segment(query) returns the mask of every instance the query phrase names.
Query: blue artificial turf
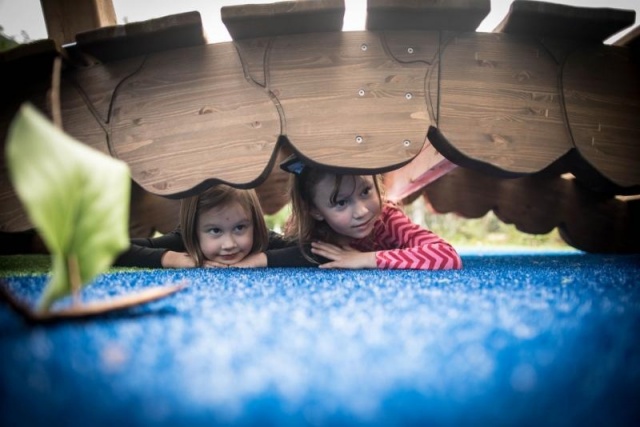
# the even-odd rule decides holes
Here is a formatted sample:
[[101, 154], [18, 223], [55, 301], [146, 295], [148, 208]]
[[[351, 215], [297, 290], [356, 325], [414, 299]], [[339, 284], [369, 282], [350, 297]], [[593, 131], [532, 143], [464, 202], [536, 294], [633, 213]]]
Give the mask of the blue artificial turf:
[[[183, 425], [409, 425], [628, 426], [640, 424], [640, 255], [601, 256], [570, 252], [545, 254], [467, 254], [461, 271], [328, 271], [313, 269], [196, 269], [110, 272], [83, 291], [87, 300], [104, 298], [160, 284], [188, 280], [190, 287], [166, 299], [102, 318], [31, 327], [5, 305], [0, 305], [0, 425], [130, 426]], [[8, 277], [11, 292], [34, 304], [46, 283], [46, 275]]]

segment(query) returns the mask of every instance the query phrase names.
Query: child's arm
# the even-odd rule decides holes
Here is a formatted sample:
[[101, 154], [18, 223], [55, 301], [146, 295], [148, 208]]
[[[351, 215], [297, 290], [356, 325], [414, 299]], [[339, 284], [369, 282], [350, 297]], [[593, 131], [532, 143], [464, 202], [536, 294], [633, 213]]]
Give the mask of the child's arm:
[[383, 216], [384, 226], [380, 229], [376, 238], [386, 250], [380, 250], [376, 252], [376, 264], [378, 268], [409, 269], [428, 269], [432, 270], [457, 269], [462, 268], [462, 262], [456, 250], [446, 241], [434, 233], [415, 224], [401, 211], [395, 208], [386, 208]]
[[266, 251], [250, 255], [238, 263], [234, 264], [233, 267], [247, 268], [262, 267], [317, 267], [321, 264], [330, 260], [311, 253], [309, 244], [304, 249], [311, 259], [305, 257], [299, 246], [295, 243], [287, 242], [284, 248], [282, 242], [279, 243], [270, 243], [269, 247]]
[[318, 267], [323, 268], [333, 268], [354, 269], [377, 268], [376, 257], [376, 252], [361, 252], [349, 246], [338, 246], [323, 242], [313, 242], [311, 246], [311, 250], [313, 254], [326, 258], [330, 262], [325, 262]]
[[156, 238], [137, 238], [131, 239], [130, 246], [127, 250], [118, 256], [114, 263], [115, 266], [130, 267], [153, 268], [168, 268], [193, 267], [196, 263], [183, 251], [185, 250], [180, 232], [175, 231]]

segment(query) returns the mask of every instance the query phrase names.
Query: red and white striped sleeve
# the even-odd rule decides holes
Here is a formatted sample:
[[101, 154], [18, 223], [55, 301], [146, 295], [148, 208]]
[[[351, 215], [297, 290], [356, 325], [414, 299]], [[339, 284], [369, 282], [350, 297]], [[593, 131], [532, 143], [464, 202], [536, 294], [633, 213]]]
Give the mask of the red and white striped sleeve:
[[399, 209], [388, 206], [384, 211], [382, 218], [382, 226], [378, 231], [376, 239], [383, 250], [376, 251], [376, 263], [378, 268], [387, 269], [426, 269], [433, 270], [458, 269], [462, 268], [462, 262], [457, 252], [450, 244], [434, 233], [415, 224]]

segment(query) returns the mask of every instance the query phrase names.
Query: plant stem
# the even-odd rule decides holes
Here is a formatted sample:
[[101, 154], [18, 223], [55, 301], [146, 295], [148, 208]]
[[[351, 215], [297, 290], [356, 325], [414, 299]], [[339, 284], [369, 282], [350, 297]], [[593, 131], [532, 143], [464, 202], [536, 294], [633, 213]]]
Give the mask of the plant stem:
[[70, 286], [71, 284], [72, 302], [73, 306], [79, 306], [80, 302], [79, 294], [81, 286], [81, 280], [78, 261], [74, 253], [68, 256], [68, 263]]

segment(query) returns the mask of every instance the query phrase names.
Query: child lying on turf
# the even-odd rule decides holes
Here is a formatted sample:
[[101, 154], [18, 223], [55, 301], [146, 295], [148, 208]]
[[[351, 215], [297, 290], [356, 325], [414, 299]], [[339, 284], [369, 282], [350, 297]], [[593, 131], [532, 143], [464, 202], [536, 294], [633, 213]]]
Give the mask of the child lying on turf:
[[291, 189], [292, 212], [288, 222], [285, 237], [298, 243], [297, 247], [250, 255], [237, 265], [245, 267], [268, 266], [305, 266], [318, 265], [322, 268], [348, 268], [353, 269], [372, 268], [419, 269], [459, 269], [462, 265], [459, 255], [451, 245], [434, 233], [415, 224], [394, 204], [384, 201], [380, 176], [343, 175], [335, 174], [307, 165], [293, 155], [280, 166], [292, 174]]
[[276, 233], [268, 231], [260, 204], [255, 191], [238, 189], [223, 184], [212, 187], [200, 194], [182, 200], [180, 212], [180, 227], [175, 231], [156, 238], [142, 238], [132, 239], [130, 248], [116, 259], [114, 265], [155, 268], [214, 267], [226, 267], [236, 264], [250, 254], [287, 246], [284, 239]]

